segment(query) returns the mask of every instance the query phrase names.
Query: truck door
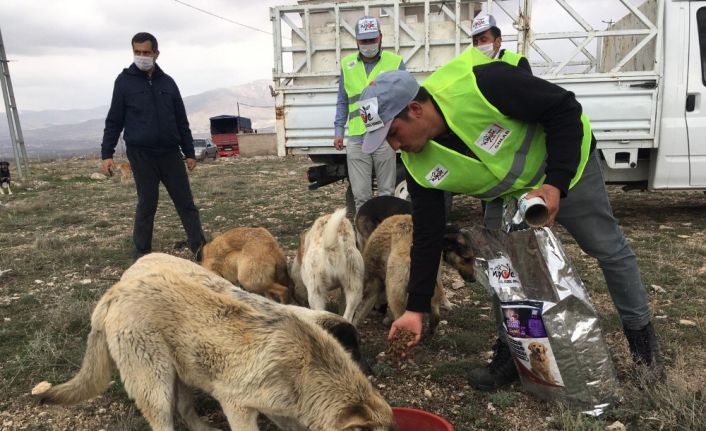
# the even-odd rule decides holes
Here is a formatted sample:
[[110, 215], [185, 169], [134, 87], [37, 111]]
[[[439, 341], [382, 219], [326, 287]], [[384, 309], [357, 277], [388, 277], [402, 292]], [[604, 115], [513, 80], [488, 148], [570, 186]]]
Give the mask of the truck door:
[[706, 1], [696, 1], [690, 3], [690, 18], [689, 57], [687, 91], [687, 96], [685, 102], [685, 113], [688, 132], [688, 139], [690, 174], [690, 186], [706, 186]]

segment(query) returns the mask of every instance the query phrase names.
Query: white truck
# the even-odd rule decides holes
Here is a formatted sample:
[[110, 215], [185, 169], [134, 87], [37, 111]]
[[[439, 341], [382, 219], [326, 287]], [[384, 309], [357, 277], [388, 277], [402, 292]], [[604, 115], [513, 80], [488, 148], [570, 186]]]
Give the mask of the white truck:
[[[356, 50], [354, 27], [356, 19], [363, 15], [377, 16], [381, 22], [384, 48], [402, 54], [408, 70], [421, 82], [432, 72], [471, 45], [470, 26], [477, 13], [493, 13], [503, 34], [503, 47], [523, 54], [529, 59], [534, 74], [573, 91], [590, 119], [604, 166], [606, 182], [641, 189], [706, 189], [706, 1], [670, 0], [501, 0], [476, 1], [456, 0], [393, 0], [322, 3], [315, 0], [300, 0], [298, 5], [270, 8], [273, 25], [275, 62], [273, 70], [278, 155], [305, 154], [321, 165], [309, 169], [310, 188], [315, 188], [346, 177], [345, 152], [336, 151], [333, 145], [335, 106], [340, 70], [338, 59]], [[398, 178], [404, 180], [400, 166]]]

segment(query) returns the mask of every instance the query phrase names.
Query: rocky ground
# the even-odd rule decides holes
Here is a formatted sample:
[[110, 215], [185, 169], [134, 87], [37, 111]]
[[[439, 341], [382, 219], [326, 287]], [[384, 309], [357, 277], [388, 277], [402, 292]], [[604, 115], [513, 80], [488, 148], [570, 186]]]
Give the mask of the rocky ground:
[[[530, 429], [602, 430], [609, 426], [637, 429], [706, 429], [702, 416], [706, 408], [702, 387], [706, 384], [706, 363], [704, 323], [706, 268], [706, 196], [699, 192], [626, 193], [611, 187], [614, 210], [636, 252], [651, 299], [668, 366], [669, 377], [658, 390], [639, 390], [630, 376], [633, 369], [617, 317], [595, 261], [581, 252], [561, 228], [555, 228], [579, 271], [595, 305], [621, 382], [623, 400], [601, 418], [592, 419], [558, 403], [543, 401], [524, 392], [519, 383], [495, 393], [479, 393], [468, 386], [465, 375], [470, 368], [487, 364], [494, 336], [492, 312], [486, 291], [476, 283], [467, 285], [451, 268], [444, 268], [443, 279], [452, 308], [443, 311], [441, 324], [434, 336], [425, 338], [402, 363], [389, 360], [386, 321], [373, 312], [360, 328], [364, 353], [374, 372], [369, 378], [391, 405], [421, 408], [446, 418], [459, 430], [511, 430]], [[29, 430], [148, 430], [147, 424], [126, 395], [118, 376], [105, 395], [72, 407], [39, 406], [28, 393], [39, 380], [59, 382], [71, 377], [80, 366], [92, 305], [130, 263], [130, 238], [135, 196], [133, 187], [97, 175], [99, 161], [91, 158], [32, 163], [33, 179], [13, 186], [14, 196], [0, 196], [0, 245], [0, 431]], [[222, 159], [201, 165], [191, 174], [192, 189], [209, 237], [235, 226], [263, 226], [269, 229], [292, 257], [298, 244], [298, 234], [320, 215], [345, 205], [345, 184], [334, 184], [315, 191], [307, 191], [304, 173], [309, 161], [303, 158]], [[164, 190], [155, 226], [155, 250], [190, 258], [188, 251], [173, 246], [184, 238], [179, 221]], [[480, 222], [480, 204], [472, 198], [456, 197], [450, 219], [466, 229]], [[202, 393], [197, 396], [199, 412], [217, 427], [229, 429], [217, 404]], [[261, 429], [275, 429], [263, 419]]]

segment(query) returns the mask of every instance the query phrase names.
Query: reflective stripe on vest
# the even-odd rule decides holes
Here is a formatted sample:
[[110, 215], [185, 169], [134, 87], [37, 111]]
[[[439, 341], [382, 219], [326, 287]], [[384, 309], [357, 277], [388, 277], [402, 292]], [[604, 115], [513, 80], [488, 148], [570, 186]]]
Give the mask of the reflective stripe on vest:
[[378, 61], [367, 77], [364, 62], [358, 58], [358, 53], [351, 54], [343, 58], [341, 61], [342, 72], [344, 81], [344, 88], [348, 97], [348, 136], [359, 136], [365, 134], [366, 130], [363, 122], [359, 114], [357, 102], [362, 92], [372, 80], [383, 71], [394, 70], [398, 70], [402, 60], [401, 56], [386, 51], [382, 51]]
[[503, 50], [502, 55], [499, 59], [504, 62], [514, 66], [518, 66], [519, 62], [523, 57], [523, 56], [515, 52], [514, 52], [507, 50]]
[[[540, 186], [544, 178], [546, 151], [545, 133], [541, 125], [522, 122], [505, 116], [486, 99], [479, 89], [472, 70], [475, 65], [494, 62], [476, 49], [470, 49], [458, 56], [429, 76], [423, 84], [440, 108], [450, 130], [460, 138], [475, 157], [470, 157], [447, 148], [433, 141], [428, 141], [421, 153], [402, 153], [402, 160], [413, 178], [424, 187], [466, 194], [489, 200], [499, 197], [517, 196]], [[591, 143], [591, 133], [590, 124], [586, 116], [582, 114], [583, 134], [580, 163], [569, 187], [574, 186], [581, 176], [589, 155]]]

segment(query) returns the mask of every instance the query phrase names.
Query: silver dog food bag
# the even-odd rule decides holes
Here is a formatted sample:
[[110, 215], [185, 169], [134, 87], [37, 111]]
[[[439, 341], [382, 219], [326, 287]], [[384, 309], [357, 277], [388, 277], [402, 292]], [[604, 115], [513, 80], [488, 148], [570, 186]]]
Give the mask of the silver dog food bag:
[[520, 230], [512, 232], [476, 228], [471, 231], [476, 255], [476, 277], [479, 283], [487, 288], [500, 308], [496, 312], [501, 314], [509, 345], [525, 389], [543, 399], [561, 400], [592, 415], [600, 415], [615, 399], [617, 385], [612, 360], [601, 330], [596, 313], [584, 286], [558, 240], [549, 228]]

